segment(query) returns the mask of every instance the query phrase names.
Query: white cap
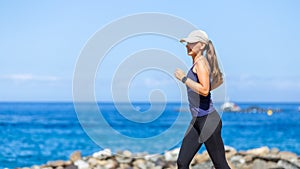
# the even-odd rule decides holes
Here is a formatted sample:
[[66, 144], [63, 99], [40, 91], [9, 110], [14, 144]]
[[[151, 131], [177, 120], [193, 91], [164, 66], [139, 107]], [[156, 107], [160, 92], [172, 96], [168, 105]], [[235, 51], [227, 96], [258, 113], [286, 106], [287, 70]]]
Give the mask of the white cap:
[[180, 42], [185, 42], [189, 43], [202, 42], [207, 44], [209, 41], [208, 35], [206, 34], [207, 33], [201, 30], [195, 30], [191, 32], [188, 36], [188, 37], [180, 39]]

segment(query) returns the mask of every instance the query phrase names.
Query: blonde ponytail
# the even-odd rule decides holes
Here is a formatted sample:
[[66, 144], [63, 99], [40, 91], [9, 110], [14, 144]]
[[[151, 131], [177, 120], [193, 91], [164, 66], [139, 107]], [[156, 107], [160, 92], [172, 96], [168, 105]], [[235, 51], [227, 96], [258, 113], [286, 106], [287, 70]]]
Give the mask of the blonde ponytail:
[[206, 46], [206, 57], [208, 62], [210, 66], [211, 74], [210, 73], [211, 83], [211, 90], [212, 90], [220, 86], [223, 82], [223, 74], [220, 69], [219, 66], [215, 50], [211, 40], [209, 40], [207, 45]]

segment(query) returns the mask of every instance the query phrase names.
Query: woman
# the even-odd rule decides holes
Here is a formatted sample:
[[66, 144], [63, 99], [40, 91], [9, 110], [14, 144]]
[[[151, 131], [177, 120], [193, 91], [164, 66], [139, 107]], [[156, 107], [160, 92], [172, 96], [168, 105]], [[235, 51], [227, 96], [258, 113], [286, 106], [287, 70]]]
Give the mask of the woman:
[[188, 98], [190, 110], [193, 118], [182, 142], [178, 158], [177, 163], [179, 169], [188, 169], [191, 161], [202, 145], [204, 143], [211, 159], [216, 169], [230, 169], [227, 163], [225, 156], [224, 144], [221, 135], [222, 122], [218, 113], [213, 106], [210, 91], [220, 86], [223, 82], [222, 74], [219, 68], [218, 63], [213, 44], [212, 43], [205, 32], [201, 30], [195, 30], [190, 33], [187, 38], [180, 39], [180, 43], [185, 41], [188, 55], [192, 57], [193, 61], [193, 65], [186, 76], [182, 70], [178, 69], [174, 73], [177, 79], [181, 80], [187, 87]]

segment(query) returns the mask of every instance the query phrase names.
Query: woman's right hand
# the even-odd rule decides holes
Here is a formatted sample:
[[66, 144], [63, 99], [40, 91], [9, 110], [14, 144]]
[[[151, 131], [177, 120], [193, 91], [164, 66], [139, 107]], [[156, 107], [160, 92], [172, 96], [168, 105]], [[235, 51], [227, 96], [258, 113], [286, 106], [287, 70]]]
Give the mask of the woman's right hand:
[[182, 70], [178, 68], [177, 67], [174, 73], [175, 77], [179, 80], [181, 81], [184, 76], [185, 76], [185, 72]]

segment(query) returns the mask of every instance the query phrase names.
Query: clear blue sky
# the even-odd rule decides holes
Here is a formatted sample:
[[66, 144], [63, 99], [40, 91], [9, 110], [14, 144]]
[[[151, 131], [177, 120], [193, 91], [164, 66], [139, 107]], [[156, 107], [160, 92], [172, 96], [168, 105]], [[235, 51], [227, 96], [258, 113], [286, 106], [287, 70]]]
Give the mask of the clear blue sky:
[[[202, 29], [206, 30], [215, 45], [226, 75], [227, 93], [230, 99], [234, 101], [295, 102], [300, 102], [300, 58], [299, 54], [300, 36], [300, 13], [299, 9], [300, 1], [264, 0], [266, 1], [257, 0], [245, 1], [241, 0], [217, 1], [163, 1], [159, 0], [143, 1], [139, 0], [121, 1], [60, 1], [56, 0], [34, 1], [0, 1], [0, 101], [72, 101], [72, 80], [76, 62], [81, 50], [89, 38], [98, 30], [116, 19], [133, 14], [147, 12], [159, 12], [174, 15], [184, 19]], [[178, 96], [168, 88], [168, 81], [157, 84], [149, 79], [145, 79], [141, 76], [141, 81], [166, 91], [167, 95], [175, 100]], [[144, 84], [136, 84], [135, 89], [130, 92], [133, 100], [147, 100]], [[98, 100], [109, 100], [109, 93], [101, 93]], [[120, 44], [119, 50], [126, 49], [125, 45]], [[182, 52], [184, 58], [189, 64], [187, 56]], [[108, 72], [114, 72], [108, 68]]]

